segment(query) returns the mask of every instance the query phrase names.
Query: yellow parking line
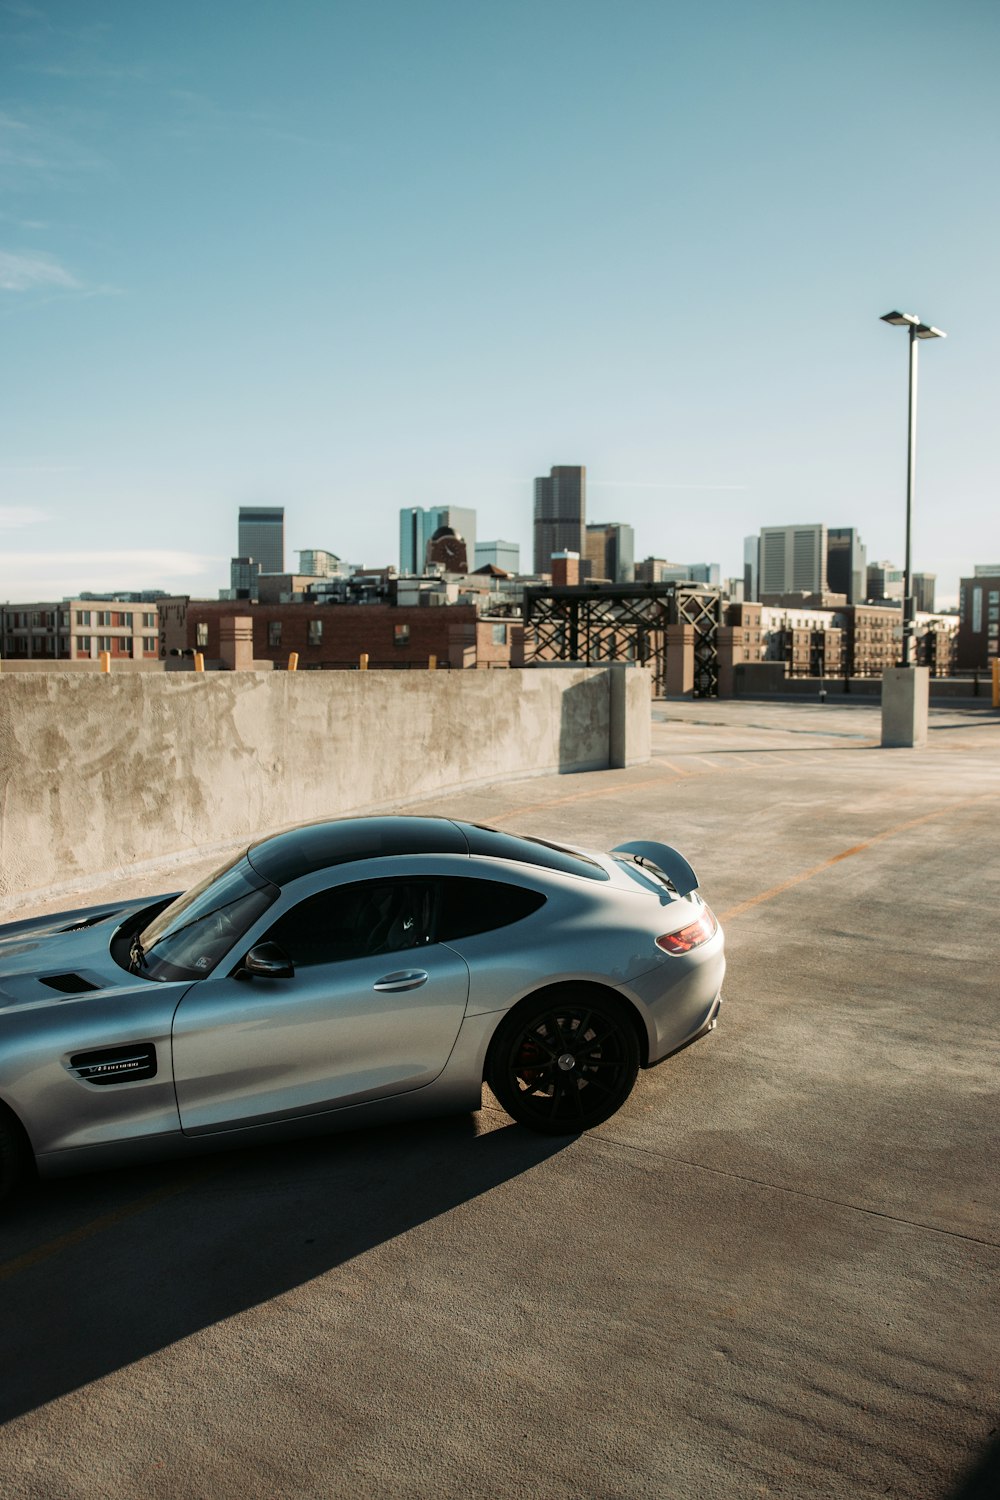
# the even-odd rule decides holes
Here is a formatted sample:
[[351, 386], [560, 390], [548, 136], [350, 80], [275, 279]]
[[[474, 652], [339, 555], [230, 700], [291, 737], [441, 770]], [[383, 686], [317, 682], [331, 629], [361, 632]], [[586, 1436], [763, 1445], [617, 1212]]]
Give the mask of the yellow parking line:
[[692, 774], [683, 768], [676, 765], [672, 762], [662, 757], [654, 757], [658, 763], [666, 766], [678, 776], [684, 776]]
[[[647, 779], [637, 785], [623, 786], [619, 783], [609, 787], [598, 787], [570, 794], [544, 802], [520, 806], [505, 813], [495, 815], [491, 819], [491, 823], [497, 823], [544, 811], [550, 808], [566, 805], [593, 798], [624, 794], [650, 788], [650, 783]], [[694, 772], [672, 776], [664, 776], [661, 781], [667, 785], [706, 773]]]
[[752, 898], [740, 903], [719, 915], [721, 921], [729, 921], [824, 872], [840, 862], [863, 852], [880, 842], [912, 828], [948, 815], [962, 808], [980, 803], [985, 800], [995, 799], [1000, 793], [984, 793], [949, 805], [891, 827], [854, 846], [842, 851], [819, 864], [790, 878]]
[[0, 1282], [5, 1280], [117, 1224], [145, 1211], [157, 1203], [181, 1192], [204, 1174], [204, 1170], [187, 1174], [183, 1179], [173, 1181], [168, 1185], [150, 1192], [131, 1203], [111, 1211], [29, 1251], [0, 1264]]

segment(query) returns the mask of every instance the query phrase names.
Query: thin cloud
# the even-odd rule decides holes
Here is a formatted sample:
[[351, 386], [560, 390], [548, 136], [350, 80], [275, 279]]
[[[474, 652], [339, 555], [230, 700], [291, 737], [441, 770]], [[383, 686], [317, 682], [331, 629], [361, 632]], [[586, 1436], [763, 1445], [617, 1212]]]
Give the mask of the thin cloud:
[[610, 480], [593, 480], [588, 477], [587, 488], [596, 488], [605, 487], [619, 489], [635, 489], [655, 491], [724, 491], [741, 492], [749, 490], [751, 486], [740, 484], [671, 483]]
[[0, 506], [0, 529], [14, 529], [46, 522], [50, 518], [42, 511], [32, 507], [20, 506]]
[[42, 76], [101, 82], [107, 81], [116, 82], [123, 80], [143, 80], [149, 75], [144, 67], [117, 67], [95, 63], [79, 62], [81, 63], [26, 64], [21, 65], [19, 71]]
[[0, 290], [20, 292], [53, 287], [65, 290], [82, 290], [82, 284], [52, 256], [41, 252], [22, 254], [0, 251]]
[[12, 464], [0, 464], [0, 473], [35, 474], [43, 474], [75, 472], [76, 465], [44, 463], [16, 463]]
[[8, 113], [0, 113], [0, 185], [12, 192], [35, 191], [39, 185], [78, 192], [83, 190], [87, 181], [95, 175], [111, 175], [114, 169], [108, 159], [87, 144], [87, 137], [92, 131], [92, 118], [82, 111], [62, 108], [44, 111], [27, 107], [16, 117]]
[[170, 95], [178, 109], [178, 116], [164, 131], [172, 139], [202, 141], [207, 134], [225, 138], [240, 137], [254, 137], [313, 149], [325, 143], [317, 139], [289, 129], [285, 117], [268, 110], [254, 110], [222, 106], [210, 97], [187, 90], [173, 89]]
[[213, 591], [227, 561], [223, 558], [176, 550], [139, 549], [106, 551], [5, 552], [0, 560], [0, 597], [11, 601], [53, 599], [74, 596], [82, 590], [108, 592], [158, 588], [183, 593], [206, 589], [206, 578], [213, 578]]

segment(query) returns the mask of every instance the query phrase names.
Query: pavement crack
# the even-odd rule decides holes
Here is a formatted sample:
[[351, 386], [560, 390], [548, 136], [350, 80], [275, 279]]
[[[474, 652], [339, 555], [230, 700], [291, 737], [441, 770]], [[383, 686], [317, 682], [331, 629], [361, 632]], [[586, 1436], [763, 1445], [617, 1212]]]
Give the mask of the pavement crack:
[[820, 1193], [813, 1193], [743, 1173], [684, 1158], [605, 1135], [586, 1135], [580, 1138], [592, 1145], [604, 1145], [674, 1163], [696, 1170], [766, 1188], [775, 1192], [844, 1209], [851, 1212], [884, 1220], [945, 1237], [969, 1242], [1000, 1250], [1000, 1242], [872, 1208]]

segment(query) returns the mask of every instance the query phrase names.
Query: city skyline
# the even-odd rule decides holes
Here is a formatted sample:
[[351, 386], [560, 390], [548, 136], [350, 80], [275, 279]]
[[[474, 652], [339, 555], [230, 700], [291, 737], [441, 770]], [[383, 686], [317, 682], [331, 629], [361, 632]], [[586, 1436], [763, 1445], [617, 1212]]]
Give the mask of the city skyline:
[[[713, 572], [714, 585], [726, 593], [726, 580], [751, 580], [754, 595], [802, 591], [810, 593], [827, 587], [836, 592], [826, 580], [829, 535], [856, 539], [851, 545], [860, 545], [860, 558], [867, 551], [855, 528], [831, 527], [824, 523], [793, 522], [785, 526], [765, 526], [742, 540], [743, 567], [729, 574], [716, 561], [696, 563], [649, 552], [643, 557], [633, 552], [634, 564], [656, 565], [656, 579], [689, 576], [694, 582], [709, 582], [707, 569]], [[425, 569], [411, 566], [412, 540], [408, 540], [408, 531], [416, 526], [422, 540], [418, 549], [422, 552], [434, 528], [440, 523], [464, 523], [457, 528], [464, 541], [473, 538], [468, 548], [468, 572], [480, 564], [473, 561], [476, 549], [517, 546], [509, 543], [478, 543], [476, 508], [448, 507], [406, 507], [398, 513], [395, 557], [370, 557], [365, 564], [336, 557], [345, 568], [398, 570], [401, 574], [420, 573]], [[266, 539], [261, 544], [269, 554], [267, 561], [271, 563], [283, 558], [284, 508], [280, 506], [239, 507], [237, 522], [238, 555], [231, 554], [225, 565], [229, 568], [229, 585], [235, 588], [234, 578], [241, 565], [252, 564], [241, 587], [247, 587], [251, 575], [289, 572], [286, 567], [264, 567], [253, 555], [250, 540], [255, 523], [258, 531], [273, 533], [277, 540]], [[86, 579], [60, 594], [31, 592], [25, 583], [16, 596], [0, 599], [1, 604], [35, 603], [42, 599], [55, 603], [75, 597], [107, 598], [137, 596], [145, 589], [171, 596], [187, 595], [210, 600], [227, 593], [227, 583], [206, 581], [203, 592], [167, 588], [149, 577], [141, 587], [126, 581], [116, 585], [91, 585]], [[808, 533], [809, 561], [801, 577], [794, 571], [782, 579], [788, 588], [782, 589], [768, 575], [766, 562], [751, 564], [749, 548], [759, 546], [762, 560], [767, 546], [781, 540], [781, 569], [785, 569], [785, 540], [774, 537], [776, 533], [787, 533], [790, 547], [793, 535], [800, 550]], [[578, 554], [582, 560], [591, 552], [591, 532], [633, 532], [629, 523], [597, 523], [586, 521], [584, 527], [584, 544]], [[994, 572], [994, 565], [976, 561], [964, 569], [959, 578], [967, 579], [978, 573]], [[957, 608], [957, 584], [955, 598], [937, 596], [936, 610]], [[878, 567], [896, 568], [900, 579], [903, 572], [893, 560], [868, 564], [868, 579]], [[937, 579], [934, 571], [914, 567], [914, 580]], [[308, 556], [335, 557], [324, 548], [296, 549]], [[862, 588], [857, 598], [848, 602], [863, 602], [871, 590]], [[535, 479], [535, 508], [537, 512], [537, 485], [547, 482]], [[205, 559], [221, 567], [223, 559]], [[794, 565], [801, 570], [805, 560]], [[532, 576], [522, 567], [523, 576]]]
[[179, 4], [167, 12], [105, 0], [87, 5], [1, 3], [0, 309], [9, 374], [0, 419], [0, 598], [59, 598], [83, 588], [213, 593], [227, 582], [236, 507], [283, 506], [290, 550], [323, 548], [367, 564], [392, 562], [401, 508], [473, 507], [483, 536], [508, 538], [532, 556], [532, 481], [555, 465], [587, 465], [590, 512], [633, 526], [636, 557], [717, 558], [724, 578], [741, 574], [744, 535], [801, 521], [860, 528], [870, 556], [902, 561], [906, 480], [906, 345], [879, 317], [892, 307], [914, 312], [949, 333], [922, 353], [913, 553], [915, 569], [936, 573], [940, 599], [955, 602], [959, 577], [1000, 555], [1000, 462], [991, 437], [1000, 390], [987, 316], [1000, 208], [981, 186], [995, 171], [1000, 13], [976, 3], [947, 10], [923, 0], [821, 10], [723, 0], [711, 13], [573, 0], [478, 11], [449, 0], [293, 7]]

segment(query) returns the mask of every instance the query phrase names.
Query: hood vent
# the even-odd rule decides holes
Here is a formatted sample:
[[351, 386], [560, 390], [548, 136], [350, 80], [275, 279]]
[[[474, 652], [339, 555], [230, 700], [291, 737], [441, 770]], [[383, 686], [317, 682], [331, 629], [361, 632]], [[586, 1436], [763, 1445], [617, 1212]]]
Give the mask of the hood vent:
[[64, 927], [58, 929], [59, 932], [64, 933], [82, 930], [92, 926], [107, 919], [109, 914], [106, 910], [95, 915], [89, 916]]
[[70, 1069], [82, 1080], [90, 1084], [105, 1085], [136, 1081], [155, 1077], [157, 1069], [155, 1047], [147, 1043], [138, 1043], [134, 1045], [75, 1054], [70, 1057]]
[[97, 985], [74, 973], [68, 973], [40, 977], [40, 982], [50, 988], [65, 994], [74, 994], [83, 993], [97, 989]]

